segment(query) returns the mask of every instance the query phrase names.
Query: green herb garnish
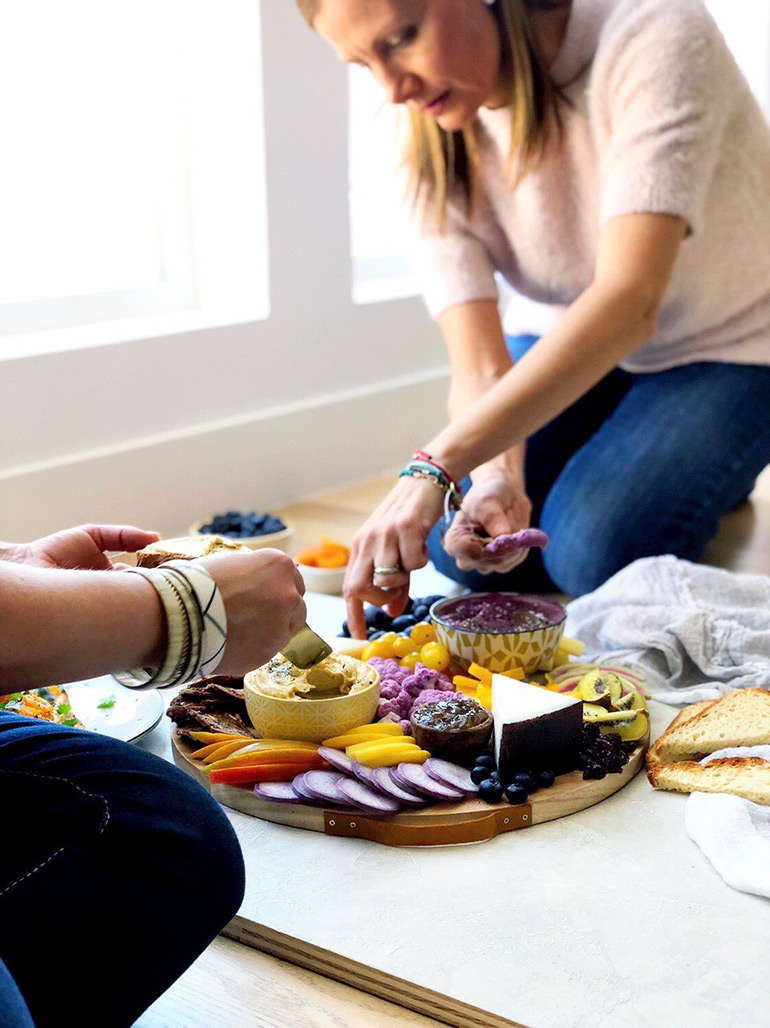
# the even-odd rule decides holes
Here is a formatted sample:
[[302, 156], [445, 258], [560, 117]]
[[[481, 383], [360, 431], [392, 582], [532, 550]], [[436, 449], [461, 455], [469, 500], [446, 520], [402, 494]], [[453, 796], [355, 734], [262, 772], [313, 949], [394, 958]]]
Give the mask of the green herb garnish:
[[114, 707], [116, 703], [116, 698], [113, 694], [100, 702], [97, 706], [98, 709], [108, 709]]

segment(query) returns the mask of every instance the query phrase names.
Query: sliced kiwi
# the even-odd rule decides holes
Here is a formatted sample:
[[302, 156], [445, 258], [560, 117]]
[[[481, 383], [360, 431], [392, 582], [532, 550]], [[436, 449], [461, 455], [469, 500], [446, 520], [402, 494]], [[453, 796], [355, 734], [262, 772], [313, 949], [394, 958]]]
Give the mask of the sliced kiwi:
[[594, 704], [598, 704], [608, 708], [623, 695], [623, 682], [614, 672], [605, 672], [600, 669], [595, 669], [582, 676], [575, 690], [576, 694], [585, 701]]

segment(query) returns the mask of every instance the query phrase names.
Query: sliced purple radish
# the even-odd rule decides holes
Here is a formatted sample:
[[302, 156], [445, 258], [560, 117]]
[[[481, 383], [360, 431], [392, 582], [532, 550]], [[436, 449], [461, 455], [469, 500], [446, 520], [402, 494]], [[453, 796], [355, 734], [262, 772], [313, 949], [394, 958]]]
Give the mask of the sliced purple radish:
[[418, 795], [413, 791], [405, 788], [394, 780], [390, 774], [390, 769], [385, 766], [372, 770], [372, 786], [386, 795], [396, 800], [405, 806], [416, 807], [424, 806], [429, 802], [427, 798]]
[[465, 794], [459, 790], [439, 782], [428, 774], [422, 765], [409, 763], [403, 763], [390, 770], [391, 775], [396, 782], [408, 789], [412, 789], [433, 800], [459, 800], [464, 798]]
[[343, 806], [348, 806], [349, 802], [340, 789], [340, 783], [352, 780], [342, 773], [333, 771], [314, 770], [304, 773], [302, 786], [313, 799], [320, 801]]
[[351, 761], [352, 765], [352, 775], [367, 785], [372, 785], [373, 770], [365, 765], [355, 761]]
[[430, 757], [423, 766], [428, 775], [439, 783], [458, 790], [467, 795], [475, 795], [478, 791], [476, 785], [472, 782], [470, 772], [465, 768], [445, 760]]
[[401, 804], [391, 797], [387, 796], [356, 779], [345, 778], [339, 784], [339, 790], [345, 798], [348, 804], [356, 807], [365, 812], [375, 814], [395, 814], [401, 810]]
[[285, 782], [268, 782], [255, 784], [253, 791], [258, 797], [272, 802], [281, 803], [291, 803], [295, 804], [301, 801], [291, 783]]
[[488, 555], [499, 556], [524, 549], [535, 548], [546, 548], [549, 540], [547, 534], [538, 529], [530, 528], [518, 532], [505, 534], [496, 537], [489, 542], [485, 544], [485, 550]]
[[353, 774], [353, 761], [341, 751], [328, 747], [319, 747], [317, 754], [339, 771], [348, 774]]
[[307, 771], [295, 777], [291, 784], [292, 787], [301, 801], [313, 805], [324, 805], [308, 791], [304, 783], [304, 779]]

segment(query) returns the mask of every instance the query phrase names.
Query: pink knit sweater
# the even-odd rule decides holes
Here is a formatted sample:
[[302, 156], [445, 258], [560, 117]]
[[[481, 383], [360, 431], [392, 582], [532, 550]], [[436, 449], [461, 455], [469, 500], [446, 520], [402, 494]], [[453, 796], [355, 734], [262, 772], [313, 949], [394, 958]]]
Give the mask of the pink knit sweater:
[[450, 306], [477, 299], [498, 297], [493, 272], [498, 271], [524, 296], [561, 308], [574, 301], [593, 279], [600, 229], [611, 218], [640, 211], [680, 215], [689, 225], [664, 304], [658, 334], [621, 364], [630, 371], [648, 372], [701, 360], [770, 364], [770, 131], [720, 32], [700, 0], [574, 0], [565, 39], [550, 72], [573, 102], [564, 109], [564, 136], [551, 145], [543, 161], [514, 188], [504, 170], [509, 147], [509, 110], [481, 110], [479, 117], [484, 198], [469, 222], [459, 205], [451, 204], [445, 232], [421, 229], [414, 254], [429, 309], [434, 316]]

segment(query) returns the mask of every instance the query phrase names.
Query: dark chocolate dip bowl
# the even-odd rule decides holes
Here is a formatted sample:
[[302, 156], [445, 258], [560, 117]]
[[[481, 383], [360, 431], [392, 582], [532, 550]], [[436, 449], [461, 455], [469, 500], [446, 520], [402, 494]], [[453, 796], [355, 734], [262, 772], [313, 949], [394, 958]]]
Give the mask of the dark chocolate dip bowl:
[[563, 634], [567, 611], [559, 602], [530, 594], [506, 592], [469, 593], [467, 595], [439, 600], [431, 606], [430, 615], [435, 623], [438, 640], [449, 650], [456, 662], [467, 668], [472, 662], [494, 671], [504, 671], [519, 666], [527, 674], [552, 668], [555, 654]]

